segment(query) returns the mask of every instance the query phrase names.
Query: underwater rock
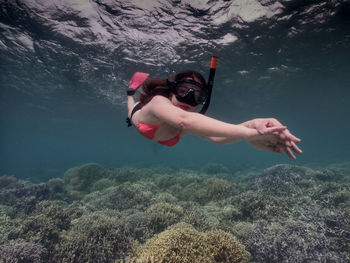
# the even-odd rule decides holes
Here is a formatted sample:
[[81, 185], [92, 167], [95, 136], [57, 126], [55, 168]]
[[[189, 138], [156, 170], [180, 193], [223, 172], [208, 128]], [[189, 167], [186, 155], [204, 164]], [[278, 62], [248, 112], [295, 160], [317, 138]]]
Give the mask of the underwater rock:
[[10, 180], [12, 182], [3, 187], [0, 190], [0, 204], [15, 207], [19, 212], [23, 212], [27, 214], [33, 211], [38, 203], [49, 198], [50, 194], [50, 188], [46, 183], [34, 184], [20, 180], [16, 181]]
[[16, 243], [12, 243], [0, 247], [0, 262], [7, 263], [42, 263], [47, 262], [47, 250], [40, 245], [28, 242], [20, 242]]
[[56, 247], [57, 252], [54, 258], [54, 262], [85, 263], [114, 263], [117, 259], [124, 258], [126, 254], [133, 248], [133, 241], [128, 235], [125, 230], [124, 223], [119, 212], [110, 210], [103, 210], [105, 211], [96, 212], [83, 216], [73, 221], [72, 222], [72, 227], [62, 235], [60, 243]]
[[134, 256], [127, 262], [134, 263], [160, 262], [175, 263], [190, 263], [194, 262], [209, 263], [221, 262], [224, 263], [239, 263], [248, 262], [249, 258], [249, 254], [245, 249], [243, 245], [238, 242], [234, 236], [219, 230], [204, 233], [196, 231], [192, 226], [184, 223], [180, 223], [175, 225], [155, 236], [137, 249]]

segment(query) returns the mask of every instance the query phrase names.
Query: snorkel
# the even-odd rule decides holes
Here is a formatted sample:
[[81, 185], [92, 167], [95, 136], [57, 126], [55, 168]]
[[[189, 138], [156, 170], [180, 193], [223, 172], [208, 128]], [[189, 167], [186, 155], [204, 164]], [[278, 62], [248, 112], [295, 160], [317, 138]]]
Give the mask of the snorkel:
[[210, 71], [207, 85], [208, 91], [207, 99], [206, 99], [202, 108], [199, 113], [204, 114], [207, 110], [209, 106], [211, 97], [214, 80], [216, 70], [216, 66], [218, 59], [216, 56], [212, 56], [211, 60]]

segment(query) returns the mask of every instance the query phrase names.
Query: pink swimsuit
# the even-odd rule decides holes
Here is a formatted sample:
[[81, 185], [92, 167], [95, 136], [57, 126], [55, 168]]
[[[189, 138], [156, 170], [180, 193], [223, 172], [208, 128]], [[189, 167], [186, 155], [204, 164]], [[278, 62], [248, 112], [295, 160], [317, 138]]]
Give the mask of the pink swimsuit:
[[[148, 123], [137, 122], [137, 128], [142, 135], [147, 138], [153, 140], [154, 137], [157, 131], [161, 125], [147, 124]], [[168, 140], [162, 141], [156, 141], [159, 143], [163, 145], [169, 146], [173, 146], [177, 144], [178, 143], [180, 139], [181, 131], [173, 138]], [[128, 116], [127, 120], [128, 126], [132, 126], [132, 124], [131, 119], [135, 112], [141, 109], [142, 105], [140, 103], [135, 105], [134, 109], [132, 110], [130, 118]]]
[[[161, 125], [148, 124], [139, 122], [137, 122], [137, 127], [140, 133], [145, 137], [152, 140], [156, 133], [158, 129]], [[173, 138], [168, 140], [162, 141], [156, 141], [159, 143], [168, 146], [172, 146], [176, 145], [179, 141], [181, 132], [180, 132]]]

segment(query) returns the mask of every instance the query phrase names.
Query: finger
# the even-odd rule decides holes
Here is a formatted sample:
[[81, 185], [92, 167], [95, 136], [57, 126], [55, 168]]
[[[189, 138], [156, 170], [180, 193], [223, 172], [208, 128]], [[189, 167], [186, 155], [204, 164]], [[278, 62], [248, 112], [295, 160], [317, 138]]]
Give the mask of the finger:
[[288, 147], [292, 147], [292, 143], [290, 141], [286, 140], [285, 142], [285, 146]]
[[272, 125], [269, 127], [276, 126], [284, 126], [276, 119], [269, 119], [268, 121], [268, 125]]
[[263, 129], [263, 133], [261, 134], [272, 134], [277, 132], [279, 133], [285, 130], [286, 130], [287, 127], [286, 126], [283, 126], [279, 127], [271, 127]]
[[290, 140], [295, 142], [298, 143], [302, 140], [298, 138], [292, 134], [291, 134], [289, 130], [287, 130], [283, 133], [285, 133], [286, 137]]
[[287, 146], [286, 151], [287, 154], [290, 158], [295, 160], [296, 158], [296, 157], [293, 153], [290, 148], [289, 149]]
[[292, 147], [293, 151], [299, 154], [303, 153], [302, 152], [302, 150], [295, 144], [296, 143], [292, 141], [291, 143], [292, 145], [291, 149]]

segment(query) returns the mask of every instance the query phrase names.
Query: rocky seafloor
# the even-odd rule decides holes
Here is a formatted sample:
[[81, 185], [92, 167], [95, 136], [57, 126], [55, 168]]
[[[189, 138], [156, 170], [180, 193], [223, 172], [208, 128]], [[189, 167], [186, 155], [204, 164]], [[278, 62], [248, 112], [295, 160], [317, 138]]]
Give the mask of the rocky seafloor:
[[149, 168], [108, 168], [95, 164], [86, 164], [68, 170], [63, 177], [36, 184], [9, 176], [0, 176], [0, 263], [13, 263], [66, 262], [73, 263], [162, 262], [166, 263], [213, 262], [328, 262], [350, 262], [350, 163], [322, 166], [317, 164], [307, 167], [287, 165], [277, 165], [267, 169], [253, 172], [231, 171], [222, 165], [212, 164], [197, 170], [174, 169], [165, 167]]

